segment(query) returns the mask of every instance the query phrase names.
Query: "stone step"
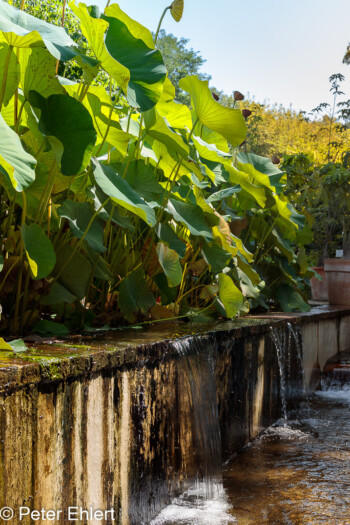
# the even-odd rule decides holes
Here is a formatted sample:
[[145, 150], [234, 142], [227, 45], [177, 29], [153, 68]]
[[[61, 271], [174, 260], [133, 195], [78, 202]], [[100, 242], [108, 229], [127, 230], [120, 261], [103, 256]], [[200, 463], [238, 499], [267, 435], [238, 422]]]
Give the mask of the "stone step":
[[323, 372], [325, 377], [329, 380], [333, 380], [342, 383], [350, 383], [350, 362], [342, 363], [337, 363], [327, 364]]

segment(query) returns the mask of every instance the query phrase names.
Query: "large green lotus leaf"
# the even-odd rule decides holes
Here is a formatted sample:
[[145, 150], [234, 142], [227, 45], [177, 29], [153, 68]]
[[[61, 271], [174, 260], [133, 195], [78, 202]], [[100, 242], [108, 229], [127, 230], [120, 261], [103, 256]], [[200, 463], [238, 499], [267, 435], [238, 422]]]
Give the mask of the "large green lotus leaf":
[[36, 323], [32, 330], [35, 333], [48, 336], [56, 335], [57, 336], [65, 336], [69, 334], [69, 330], [68, 327], [61, 323], [56, 322], [48, 320], [41, 320], [37, 323]]
[[190, 110], [187, 106], [174, 100], [175, 96], [175, 88], [169, 79], [167, 77], [163, 85], [163, 92], [156, 106], [157, 111], [161, 117], [165, 117], [167, 121], [172, 128], [183, 129], [187, 128], [192, 129], [192, 119]]
[[[281, 218], [286, 225], [287, 229], [298, 230], [298, 224], [291, 220], [292, 209], [288, 200], [287, 197], [282, 194], [279, 196], [274, 194], [271, 199], [269, 199], [267, 204], [271, 210], [273, 215]], [[274, 201], [274, 204], [271, 203]]]
[[105, 34], [109, 26], [108, 22], [90, 14], [94, 14], [95, 7], [88, 7], [84, 4], [80, 2], [78, 7], [73, 0], [68, 5], [80, 20], [80, 26], [83, 34], [89, 43], [97, 59], [100, 61], [102, 68], [106, 70], [117, 82], [125, 93], [127, 90], [128, 83], [130, 79], [130, 73], [127, 68], [112, 57], [108, 51], [105, 44]]
[[247, 153], [239, 151], [237, 155], [237, 159], [239, 163], [245, 164], [249, 164], [253, 165], [255, 169], [259, 172], [268, 176], [270, 180], [271, 185], [275, 188], [278, 194], [282, 192], [284, 188], [287, 178], [286, 172], [282, 171], [268, 158], [253, 154], [254, 153]]
[[163, 188], [158, 182], [154, 173], [154, 170], [142, 160], [136, 160], [138, 161], [131, 162], [125, 175], [125, 179], [138, 195], [139, 195], [147, 201], [157, 201], [163, 193]]
[[[19, 82], [20, 70], [17, 56], [12, 47], [11, 47], [6, 43], [0, 43], [0, 86], [4, 87], [3, 94], [1, 91], [0, 97], [3, 98], [2, 103], [6, 107], [14, 94]], [[4, 80], [5, 70], [6, 72], [6, 77]], [[1, 9], [1, 3], [0, 6]]]
[[166, 245], [160, 242], [157, 245], [156, 249], [158, 256], [160, 264], [162, 267], [167, 278], [168, 286], [173, 287], [177, 286], [181, 283], [182, 277], [182, 270], [181, 265], [179, 260], [179, 256], [175, 251], [171, 249]]
[[[81, 301], [86, 296], [87, 290], [90, 282], [92, 267], [88, 259], [79, 252], [77, 251], [73, 253], [74, 248], [71, 245], [67, 244], [58, 249], [56, 255], [57, 259], [53, 274], [57, 276], [63, 266], [65, 267], [59, 277], [58, 282], [62, 285], [74, 296]], [[66, 265], [67, 258], [70, 259], [68, 264]]]
[[34, 90], [38, 92], [43, 96], [47, 97], [53, 94], [65, 94], [65, 90], [57, 78], [55, 70], [57, 61], [53, 57], [46, 49], [39, 47], [22, 49], [19, 53], [20, 75], [20, 85], [23, 91], [25, 97], [28, 101], [30, 91]]
[[97, 184], [107, 196], [109, 196], [115, 203], [137, 215], [151, 226], [153, 226], [156, 221], [154, 211], [132, 188], [125, 179], [120, 176], [109, 166], [101, 165], [97, 160], [93, 159], [94, 172], [94, 176]]
[[212, 232], [206, 221], [204, 213], [200, 207], [201, 206], [179, 201], [172, 198], [168, 200], [167, 208], [168, 212], [173, 216], [175, 220], [184, 223], [192, 234], [196, 236], [203, 236], [207, 241], [211, 241], [213, 238]]
[[257, 299], [259, 298], [260, 292], [259, 288], [253, 284], [249, 277], [238, 267], [236, 270], [237, 271], [237, 275], [239, 279], [240, 285], [241, 290], [244, 296], [244, 297], [248, 297], [252, 298]]
[[32, 275], [34, 279], [41, 279], [48, 276], [52, 271], [56, 262], [56, 258], [53, 246], [50, 240], [42, 228], [36, 224], [28, 225], [23, 225], [21, 228], [21, 234], [27, 258]]
[[244, 300], [243, 294], [241, 292], [232, 281], [231, 277], [225, 274], [221, 273], [219, 276], [219, 296], [222, 303], [225, 309], [226, 315], [229, 318], [231, 318], [238, 313], [243, 304]]
[[310, 306], [306, 303], [299, 293], [295, 290], [288, 284], [284, 283], [274, 290], [274, 295], [276, 299], [279, 303], [283, 311], [287, 312], [291, 312], [297, 310], [303, 312], [307, 312], [310, 310]]
[[[35, 170], [35, 181], [25, 190], [26, 202], [27, 200], [26, 214], [29, 219], [34, 220], [37, 215], [38, 210], [47, 182], [49, 176], [53, 178], [53, 185], [51, 194], [54, 195], [60, 193], [68, 188], [72, 182], [73, 177], [63, 176], [59, 169], [54, 152], [52, 150], [44, 151], [43, 145], [43, 137], [41, 133], [39, 138], [30, 129], [21, 137], [27, 150], [35, 155], [37, 162]], [[22, 206], [21, 194], [18, 193], [17, 202]]]
[[281, 234], [277, 230], [277, 228], [274, 228], [271, 232], [269, 241], [284, 254], [288, 261], [292, 262], [295, 256], [293, 247], [291, 244], [287, 239], [283, 238]]
[[66, 288], [57, 282], [54, 282], [52, 285], [48, 294], [43, 296], [40, 303], [44, 305], [50, 305], [59, 304], [64, 302], [69, 304], [73, 303], [77, 298], [69, 292]]
[[156, 108], [160, 116], [165, 118], [169, 125], [173, 128], [178, 129], [182, 129], [191, 128], [192, 124], [191, 114], [188, 107], [176, 101], [166, 102], [167, 103], [159, 101]]
[[217, 148], [215, 144], [211, 144], [207, 143], [202, 139], [198, 136], [192, 135], [192, 140], [195, 146], [197, 151], [201, 157], [214, 162], [219, 163], [226, 161], [231, 157], [231, 154], [226, 152], [221, 151]]
[[171, 130], [165, 121], [163, 117], [162, 118], [154, 108], [144, 113], [144, 117], [147, 133], [148, 135], [157, 140], [166, 146], [168, 150], [171, 150], [177, 153], [183, 158], [187, 159], [189, 153], [189, 149], [179, 134]]
[[136, 107], [140, 107], [141, 111], [146, 111], [154, 107], [161, 97], [166, 76], [166, 70], [161, 53], [154, 47], [152, 34], [149, 30], [126, 15], [120, 8], [118, 4], [113, 4], [105, 10], [105, 14], [100, 16], [110, 24], [109, 25], [105, 39], [105, 44], [108, 51], [112, 57], [130, 71], [130, 79], [127, 91], [127, 95], [130, 105]]
[[111, 200], [106, 203], [107, 195], [98, 187], [93, 187], [89, 189], [89, 192], [94, 201], [94, 205], [95, 211], [99, 210], [99, 216], [105, 221], [111, 220], [112, 223], [123, 228], [127, 228], [132, 233], [135, 229], [130, 218], [117, 212], [115, 204]]
[[231, 238], [233, 242], [236, 246], [238, 250], [238, 252], [242, 254], [247, 260], [248, 262], [252, 262], [253, 260], [253, 254], [246, 249], [241, 239], [231, 233]]
[[259, 275], [254, 268], [250, 265], [242, 254], [238, 252], [236, 258], [236, 263], [238, 268], [244, 272], [253, 284], [254, 285], [258, 285], [262, 283], [261, 279]]
[[1, 0], [0, 1], [0, 41], [5, 41], [10, 45], [21, 48], [39, 46], [45, 45], [49, 51], [56, 59], [64, 61], [69, 60], [80, 54], [82, 59], [88, 63], [96, 64], [96, 61], [81, 54], [77, 45], [69, 36], [63, 27], [55, 26], [26, 13]]
[[184, 162], [178, 167], [178, 161], [174, 159], [168, 151], [167, 147], [163, 144], [156, 140], [153, 140], [152, 148], [157, 157], [157, 161], [152, 160], [152, 164], [162, 170], [166, 178], [174, 177], [174, 173], [176, 168], [178, 171], [177, 176], [175, 180], [181, 179], [181, 177], [190, 173], [190, 169], [186, 168], [186, 162]]
[[147, 285], [143, 270], [140, 269], [133, 272], [123, 280], [119, 287], [118, 305], [125, 318], [130, 322], [134, 322], [138, 313], [146, 314], [151, 307], [155, 304], [155, 300]]
[[240, 185], [242, 189], [246, 191], [263, 209], [266, 203], [266, 197], [264, 188], [258, 186], [250, 181], [249, 175], [239, 170], [232, 166], [225, 164], [225, 170], [228, 171], [230, 180], [231, 183]]
[[[202, 139], [209, 144], [214, 144], [217, 148], [219, 150], [226, 153], [229, 153], [229, 147], [226, 139], [220, 134], [210, 129], [202, 124], [198, 121], [194, 128], [194, 134]], [[196, 115], [194, 110], [192, 110], [194, 120], [196, 119]]]
[[231, 253], [229, 253], [222, 248], [214, 241], [211, 245], [204, 243], [203, 244], [201, 249], [205, 260], [211, 267], [213, 273], [218, 273], [222, 271], [229, 263], [232, 257]]
[[251, 182], [260, 186], [266, 188], [271, 192], [275, 190], [275, 188], [271, 186], [271, 183], [269, 177], [259, 171], [251, 164], [247, 163], [237, 162], [237, 168], [242, 172], [248, 174]]
[[[98, 138], [96, 144], [96, 148], [99, 149], [99, 145], [103, 142], [112, 146], [124, 157], [127, 155], [130, 142], [136, 140], [133, 135], [122, 130], [119, 122], [119, 118], [116, 112], [112, 111], [112, 107], [108, 96], [105, 89], [101, 86], [90, 86], [89, 91], [82, 101], [83, 104], [89, 112], [93, 121], [94, 127], [98, 134]], [[65, 85], [66, 91], [73, 97], [78, 98], [79, 84]]]
[[240, 110], [225, 107], [215, 101], [208, 86], [208, 81], [202, 81], [195, 74], [181, 79], [179, 82], [179, 87], [191, 95], [192, 103], [198, 119], [203, 125], [220, 134], [235, 147], [241, 144], [245, 139], [247, 132], [246, 124]]
[[39, 128], [44, 135], [56, 137], [63, 144], [63, 153], [61, 159], [61, 171], [63, 175], [75, 175], [88, 164], [93, 146], [96, 141], [96, 134], [91, 117], [87, 109], [78, 101], [72, 97], [65, 95], [50, 95], [47, 99], [35, 91], [29, 91], [29, 101], [33, 107], [40, 109], [41, 113], [39, 123]]
[[[67, 219], [73, 235], [79, 239], [81, 239], [85, 232], [94, 214], [94, 212], [89, 203], [85, 202], [76, 202], [65, 200], [63, 204], [58, 209], [58, 215], [63, 218]], [[88, 232], [84, 238], [92, 249], [99, 253], [103, 253], [106, 249], [103, 244], [104, 224], [102, 220], [96, 217], [93, 221]]]
[[34, 169], [36, 164], [36, 159], [24, 150], [19, 137], [5, 122], [1, 114], [0, 115], [0, 134], [1, 138], [0, 143], [0, 171], [11, 184], [16, 191], [20, 192], [27, 188], [35, 180], [35, 173]]
[[208, 203], [215, 202], [220, 202], [229, 197], [240, 192], [241, 191], [241, 187], [237, 185], [236, 186], [232, 186], [228, 188], [217, 191], [208, 196], [207, 201]]
[[156, 228], [156, 233], [159, 239], [165, 243], [181, 257], [181, 258], [185, 256], [186, 250], [186, 245], [184, 241], [178, 238], [174, 231], [173, 231], [171, 227], [163, 223], [159, 223]]

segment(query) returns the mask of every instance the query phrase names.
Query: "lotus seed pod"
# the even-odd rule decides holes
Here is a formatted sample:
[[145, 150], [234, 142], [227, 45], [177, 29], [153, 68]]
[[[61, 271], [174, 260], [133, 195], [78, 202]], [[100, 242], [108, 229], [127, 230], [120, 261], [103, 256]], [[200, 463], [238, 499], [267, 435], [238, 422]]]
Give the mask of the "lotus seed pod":
[[241, 92], [237, 91], [234, 91], [234, 100], [239, 101], [240, 101], [244, 100], [244, 96]]
[[170, 11], [172, 16], [176, 22], [179, 22], [181, 19], [183, 14], [184, 6], [184, 0], [174, 0], [171, 5], [170, 7]]
[[250, 116], [252, 112], [250, 111], [252, 110], [247, 109], [243, 109], [242, 112], [243, 117], [246, 119]]

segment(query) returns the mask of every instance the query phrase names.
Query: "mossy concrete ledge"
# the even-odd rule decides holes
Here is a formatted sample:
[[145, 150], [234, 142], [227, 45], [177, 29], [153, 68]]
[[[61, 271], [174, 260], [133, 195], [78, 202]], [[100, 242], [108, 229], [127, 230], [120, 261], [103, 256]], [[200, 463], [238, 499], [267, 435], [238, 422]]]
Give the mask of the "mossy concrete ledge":
[[[68, 507], [109, 511], [104, 520], [80, 518], [79, 523], [137, 525], [148, 522], [197, 475], [205, 474], [203, 448], [199, 442], [194, 399], [193, 373], [198, 375], [197, 398], [205, 404], [205, 381], [213, 381], [223, 462], [281, 416], [280, 375], [274, 340], [288, 345], [283, 367], [288, 404], [298, 402], [303, 390], [299, 350], [303, 338], [303, 358], [306, 386], [311, 389], [315, 386], [319, 371], [330, 356], [350, 348], [350, 308], [316, 308], [307, 314], [276, 314], [207, 326], [185, 324], [113, 333], [31, 345], [29, 352], [16, 357], [2, 352], [0, 364], [0, 469], [0, 507], [7, 506], [14, 508], [15, 516], [9, 523], [34, 523], [29, 515], [19, 521], [18, 510], [21, 505], [34, 510], [62, 510], [53, 523], [62, 524], [70, 523], [67, 516]], [[206, 364], [204, 379], [200, 380], [203, 370], [197, 369], [202, 358]], [[48, 524], [47, 519], [34, 522]]]

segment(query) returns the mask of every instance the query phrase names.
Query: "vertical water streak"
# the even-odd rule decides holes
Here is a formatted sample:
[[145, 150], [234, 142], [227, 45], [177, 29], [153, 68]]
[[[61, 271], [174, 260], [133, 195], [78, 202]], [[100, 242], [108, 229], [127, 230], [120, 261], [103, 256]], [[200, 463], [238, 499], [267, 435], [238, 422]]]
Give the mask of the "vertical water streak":
[[286, 348], [284, 333], [279, 327], [275, 327], [271, 326], [271, 330], [270, 335], [273, 343], [275, 347], [277, 356], [280, 379], [280, 393], [281, 397], [284, 426], [287, 426], [287, 413], [286, 390], [285, 365], [285, 354], [288, 353], [288, 347]]
[[302, 332], [300, 326], [294, 326], [288, 321], [287, 326], [288, 330], [293, 338], [295, 343], [296, 351], [301, 374], [303, 394], [306, 402], [309, 407], [309, 401], [305, 376], [305, 373], [303, 363], [303, 357], [302, 336]]
[[198, 459], [197, 464], [197, 489], [204, 489], [204, 496], [208, 499], [213, 497], [217, 486], [221, 479], [221, 440], [218, 411], [216, 386], [214, 372], [213, 349], [207, 340], [202, 345], [199, 337], [192, 337], [177, 340], [173, 342], [174, 347], [183, 361], [183, 368], [189, 387], [189, 396], [193, 419], [193, 429], [195, 436], [196, 455]]

